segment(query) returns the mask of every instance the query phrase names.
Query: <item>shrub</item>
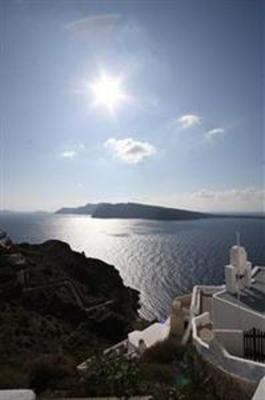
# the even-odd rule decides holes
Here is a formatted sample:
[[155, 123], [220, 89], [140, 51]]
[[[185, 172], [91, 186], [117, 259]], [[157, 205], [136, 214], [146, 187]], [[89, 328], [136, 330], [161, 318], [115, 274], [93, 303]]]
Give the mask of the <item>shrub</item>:
[[140, 365], [141, 377], [142, 380], [150, 383], [159, 382], [164, 384], [171, 385], [175, 384], [176, 378], [175, 370], [172, 366], [164, 364], [143, 363]]
[[95, 396], [107, 396], [112, 395], [121, 396], [137, 394], [140, 378], [138, 365], [135, 361], [122, 358], [118, 358], [111, 356], [99, 355], [93, 357], [83, 378], [84, 387], [86, 395]]
[[155, 320], [151, 322], [146, 320], [139, 317], [132, 323], [132, 326], [133, 330], [139, 330], [141, 331], [145, 329], [151, 325], [153, 323], [158, 322]]
[[176, 360], [181, 359], [183, 356], [184, 349], [181, 347], [177, 346], [176, 342], [172, 339], [167, 339], [167, 340], [159, 342], [154, 345], [146, 350], [143, 355], [142, 360], [143, 362], [148, 363], [154, 363], [167, 364], [171, 363]]
[[53, 389], [62, 388], [66, 385], [67, 386], [66, 380], [68, 380], [72, 378], [76, 378], [77, 374], [75, 366], [72, 360], [64, 357], [43, 356], [36, 359], [31, 362], [27, 363], [25, 367], [28, 373], [29, 387], [34, 389], [37, 394], [42, 392], [48, 389]]
[[25, 375], [19, 366], [11, 363], [9, 364], [5, 363], [7, 364], [1, 364], [0, 367], [0, 390], [3, 389], [11, 389], [25, 387], [27, 382], [26, 383], [26, 379]]

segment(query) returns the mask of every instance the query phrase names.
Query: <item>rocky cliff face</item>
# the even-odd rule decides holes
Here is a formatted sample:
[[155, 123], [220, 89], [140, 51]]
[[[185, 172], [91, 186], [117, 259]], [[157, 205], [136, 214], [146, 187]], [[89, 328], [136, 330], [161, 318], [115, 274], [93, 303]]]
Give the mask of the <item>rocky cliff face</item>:
[[110, 344], [123, 338], [131, 328], [131, 324], [136, 317], [139, 297], [136, 291], [124, 286], [118, 271], [113, 267], [99, 260], [85, 257], [85, 255], [72, 251], [69, 245], [59, 241], [52, 240], [38, 245], [25, 244], [16, 245], [11, 252], [1, 252], [0, 257], [0, 317], [1, 321], [0, 344], [0, 351], [3, 356], [11, 356], [15, 354], [67, 352], [72, 353], [94, 348], [104, 344]]

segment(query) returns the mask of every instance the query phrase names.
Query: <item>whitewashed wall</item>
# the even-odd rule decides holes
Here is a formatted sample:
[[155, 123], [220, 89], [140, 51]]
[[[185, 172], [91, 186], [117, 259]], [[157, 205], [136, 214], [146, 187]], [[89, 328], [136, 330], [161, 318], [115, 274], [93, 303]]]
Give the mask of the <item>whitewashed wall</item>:
[[265, 373], [265, 364], [256, 362], [238, 357], [232, 355], [228, 353], [220, 343], [215, 339], [209, 344], [204, 342], [199, 336], [197, 331], [197, 327], [205, 325], [209, 320], [209, 313], [205, 313], [195, 318], [192, 318], [192, 334], [193, 342], [198, 352], [203, 358], [217, 367], [224, 370], [230, 374], [236, 375], [240, 378], [247, 380], [253, 383], [257, 383], [264, 377]]
[[259, 314], [247, 309], [235, 305], [224, 300], [214, 296], [213, 299], [213, 325], [215, 329], [225, 329], [246, 330], [250, 329], [254, 327], [265, 331], [265, 316]]
[[243, 331], [237, 330], [227, 330], [221, 329], [223, 330], [214, 330], [214, 334], [219, 343], [231, 354], [239, 357], [243, 356]]
[[260, 382], [256, 391], [252, 399], [253, 400], [264, 400], [265, 398], [265, 376]]

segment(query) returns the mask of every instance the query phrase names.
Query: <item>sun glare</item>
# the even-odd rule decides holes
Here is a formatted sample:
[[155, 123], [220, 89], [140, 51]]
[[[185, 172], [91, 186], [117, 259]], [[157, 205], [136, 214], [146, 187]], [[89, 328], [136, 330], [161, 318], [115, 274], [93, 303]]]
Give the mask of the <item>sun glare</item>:
[[106, 107], [110, 113], [114, 113], [119, 105], [126, 99], [126, 95], [123, 89], [122, 85], [122, 81], [121, 77], [115, 77], [105, 74], [107, 73], [102, 73], [100, 77], [94, 82], [90, 86], [93, 98], [93, 106], [97, 107], [100, 106]]

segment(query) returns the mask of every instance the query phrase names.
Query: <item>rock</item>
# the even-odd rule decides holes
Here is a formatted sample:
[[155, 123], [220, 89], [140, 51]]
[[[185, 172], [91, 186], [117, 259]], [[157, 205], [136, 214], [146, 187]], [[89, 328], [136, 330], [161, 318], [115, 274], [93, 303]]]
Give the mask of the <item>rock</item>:
[[[16, 246], [16, 251], [20, 253], [25, 260], [25, 280], [17, 279], [17, 267], [12, 271], [9, 264], [3, 272], [1, 290], [5, 285], [14, 286], [16, 290], [0, 293], [3, 301], [0, 306], [1, 322], [0, 343], [2, 337], [6, 338], [4, 347], [0, 349], [5, 355], [20, 354], [35, 352], [45, 352], [62, 346], [74, 332], [78, 332], [75, 341], [89, 347], [91, 337], [95, 346], [95, 338], [110, 344], [125, 337], [137, 315], [139, 296], [138, 292], [125, 286], [118, 271], [114, 267], [96, 259], [86, 258], [83, 254], [73, 251], [67, 243], [55, 240], [50, 240], [40, 244], [33, 244], [23, 243]], [[83, 341], [87, 335], [87, 344]], [[28, 323], [20, 323], [20, 319]], [[2, 293], [8, 293], [7, 297]]]

